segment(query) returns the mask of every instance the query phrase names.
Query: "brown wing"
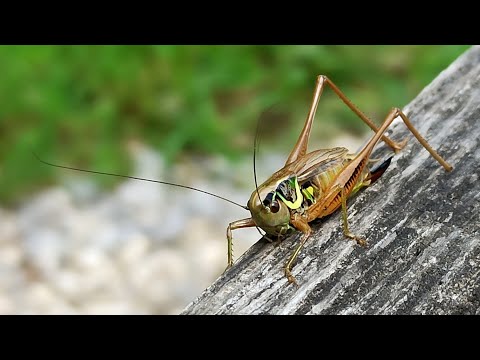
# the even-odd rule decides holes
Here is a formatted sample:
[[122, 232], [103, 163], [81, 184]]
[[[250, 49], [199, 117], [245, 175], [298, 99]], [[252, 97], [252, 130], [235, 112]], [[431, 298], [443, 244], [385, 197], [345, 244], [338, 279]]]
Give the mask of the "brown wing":
[[312, 177], [317, 175], [325, 171], [334, 164], [344, 159], [349, 150], [342, 147], [335, 147], [337, 148], [325, 149], [320, 149], [307, 154], [287, 166], [288, 171], [297, 175], [299, 183], [301, 183]]
[[273, 174], [263, 183], [258, 187], [257, 191], [263, 199], [267, 192], [275, 191], [280, 183], [294, 175], [296, 175], [300, 184], [323, 172], [342, 161], [348, 152], [347, 148], [336, 147], [338, 148], [316, 150], [305, 155], [282, 168]]

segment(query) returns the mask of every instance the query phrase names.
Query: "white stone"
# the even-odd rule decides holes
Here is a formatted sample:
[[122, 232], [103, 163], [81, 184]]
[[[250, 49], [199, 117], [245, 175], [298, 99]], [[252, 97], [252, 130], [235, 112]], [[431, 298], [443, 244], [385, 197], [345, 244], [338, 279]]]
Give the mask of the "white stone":
[[128, 303], [121, 299], [107, 299], [102, 301], [103, 300], [92, 301], [87, 303], [81, 307], [81, 311], [85, 314], [96, 315], [126, 315], [145, 314], [149, 314], [145, 310], [141, 310], [137, 307], [133, 307]]
[[177, 289], [188, 281], [188, 271], [186, 267], [186, 261], [177, 250], [169, 249], [159, 249], [145, 257], [141, 263], [132, 265], [127, 273], [129, 281], [135, 291], [146, 301], [150, 302], [156, 307], [163, 305], [168, 305], [175, 298]]
[[41, 269], [45, 271], [54, 271], [59, 265], [60, 259], [67, 241], [56, 229], [39, 229], [35, 232], [32, 232], [27, 235], [24, 242], [25, 249], [32, 262]]
[[31, 284], [26, 290], [24, 307], [17, 307], [16, 312], [20, 314], [69, 314], [76, 313], [75, 309], [69, 305], [60, 297], [46, 284], [37, 282]]
[[147, 254], [150, 249], [150, 242], [147, 237], [140, 233], [131, 236], [119, 250], [118, 256], [118, 260], [123, 264], [127, 266], [140, 263]]
[[6, 244], [0, 247], [0, 268], [3, 266], [7, 266], [11, 267], [18, 266], [23, 256], [22, 249], [16, 244]]
[[14, 311], [15, 308], [13, 302], [5, 295], [0, 294], [0, 315], [5, 315], [14, 314], [15, 310]]

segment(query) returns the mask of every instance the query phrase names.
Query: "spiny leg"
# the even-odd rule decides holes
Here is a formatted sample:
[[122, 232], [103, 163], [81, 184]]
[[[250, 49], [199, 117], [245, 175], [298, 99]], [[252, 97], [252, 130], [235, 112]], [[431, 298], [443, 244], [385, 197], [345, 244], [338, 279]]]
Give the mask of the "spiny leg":
[[[330, 86], [330, 87], [335, 93], [355, 114], [375, 132], [378, 132], [379, 128], [359, 109], [348, 99], [345, 95], [328, 77], [324, 75], [320, 75], [319, 78], [322, 77], [324, 82]], [[397, 153], [399, 151], [407, 144], [407, 138], [400, 142], [395, 142], [386, 136], [384, 134], [381, 138], [385, 143]]]
[[[394, 119], [400, 116], [407, 127], [417, 139], [436, 160], [444, 167], [446, 171], [451, 171], [452, 167], [423, 139], [410, 122], [404, 113], [399, 108], [392, 108], [386, 117], [384, 121], [378, 130], [362, 149], [361, 149], [337, 177], [332, 185], [332, 189], [337, 186], [340, 188], [344, 188], [352, 178], [352, 177], [356, 170], [357, 172], [362, 171], [366, 163], [366, 159], [368, 160], [374, 148], [388, 127], [390, 126]], [[351, 194], [347, 193], [348, 197]]]
[[354, 166], [365, 158], [369, 158], [372, 151], [374, 147], [381, 137], [382, 135], [395, 119], [399, 116], [410, 131], [416, 138], [420, 143], [432, 156], [436, 160], [444, 167], [446, 171], [452, 171], [452, 166], [445, 161], [427, 142], [419, 133], [413, 126], [407, 116], [398, 108], [392, 108], [386, 117], [384, 121], [377, 132], [367, 143], [361, 151], [357, 154], [355, 158], [350, 164], [350, 165]]
[[[398, 116], [400, 116], [407, 127], [427, 151], [444, 167], [446, 171], [450, 171], [453, 169], [427, 142], [418, 132], [414, 127], [407, 116], [398, 108], [393, 108], [391, 112], [396, 113], [390, 122]], [[370, 127], [376, 134], [382, 126], [378, 127], [350, 101], [333, 82], [324, 75], [319, 76], [324, 77], [325, 81], [346, 105]], [[397, 153], [399, 151], [406, 145], [407, 139], [405, 139], [399, 143], [393, 141], [384, 135], [380, 138]]]
[[348, 225], [347, 212], [347, 196], [346, 196], [344, 188], [342, 188], [341, 193], [342, 210], [343, 226], [343, 231], [345, 236], [356, 241], [359, 245], [364, 246], [368, 245], [365, 239], [350, 232]]
[[313, 122], [318, 105], [320, 97], [323, 91], [324, 83], [325, 79], [320, 76], [318, 76], [312, 102], [308, 115], [301, 133], [285, 164], [286, 165], [295, 161], [306, 153], [308, 145], [308, 142]]
[[440, 156], [427, 142], [415, 128], [408, 118], [400, 109], [396, 109], [398, 114], [402, 119], [406, 126], [410, 131], [417, 139], [426, 150], [444, 167], [446, 171], [450, 171], [454, 168]]
[[297, 257], [300, 251], [303, 247], [306, 241], [310, 237], [312, 230], [308, 223], [304, 218], [297, 214], [295, 214], [291, 221], [292, 225], [297, 229], [303, 232], [303, 233], [300, 239], [300, 243], [291, 255], [285, 266], [285, 275], [290, 283], [293, 283], [298, 286], [294, 276], [291, 273], [291, 268], [293, 263]]
[[[344, 235], [355, 240], [361, 245], [366, 245], [366, 241], [351, 233], [348, 228], [347, 213], [347, 207], [346, 202], [349, 195], [345, 190], [345, 187], [352, 178], [353, 173], [359, 168], [364, 160], [369, 158], [374, 147], [393, 120], [399, 116], [400, 116], [406, 126], [428, 152], [444, 167], [446, 171], [452, 171], [452, 166], [445, 161], [426, 141], [413, 126], [407, 116], [398, 108], [392, 108], [381, 126], [376, 133], [356, 156], [344, 169], [340, 175], [336, 178], [337, 184], [331, 187], [334, 188], [341, 185], [342, 218], [343, 216], [344, 230]], [[388, 166], [389, 162], [385, 162], [385, 166]], [[380, 176], [382, 172], [380, 168]]]
[[[285, 164], [289, 164], [305, 154], [307, 150], [308, 142], [317, 107], [325, 84], [328, 84], [338, 97], [363, 121], [375, 132], [378, 132], [379, 128], [345, 96], [341, 90], [325, 75], [318, 75], [316, 85], [312, 101], [312, 103], [301, 133]], [[385, 135], [382, 135], [382, 140], [396, 152], [402, 149], [406, 143], [406, 139], [399, 143], [393, 141]]]
[[232, 230], [233, 230], [241, 228], [252, 227], [256, 226], [256, 225], [252, 218], [245, 218], [247, 219], [238, 220], [233, 222], [228, 225], [227, 230], [227, 246], [228, 250], [227, 257], [227, 266], [226, 270], [233, 266], [233, 251]]

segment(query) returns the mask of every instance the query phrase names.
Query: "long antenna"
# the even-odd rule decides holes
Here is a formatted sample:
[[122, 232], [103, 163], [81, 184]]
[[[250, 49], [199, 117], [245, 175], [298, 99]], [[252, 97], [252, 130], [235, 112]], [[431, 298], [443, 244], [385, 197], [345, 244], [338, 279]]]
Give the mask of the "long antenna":
[[257, 181], [256, 170], [256, 155], [259, 145], [259, 139], [258, 137], [260, 125], [260, 118], [257, 123], [255, 135], [254, 139], [253, 158], [253, 172], [254, 176], [255, 188], [258, 197], [262, 205], [263, 205], [262, 199], [261, 199], [259, 194]]
[[215, 194], [189, 186], [172, 183], [168, 182], [137, 177], [133, 176], [123, 175], [112, 173], [96, 171], [83, 169], [67, 166], [55, 164], [43, 160], [32, 150], [33, 155], [41, 162], [47, 165], [53, 166], [54, 167], [72, 170], [90, 173], [105, 175], [113, 176], [132, 179], [150, 182], [163, 184], [178, 187], [192, 190], [206, 194], [223, 200], [238, 206], [249, 211], [248, 207], [239, 204], [233, 201]]

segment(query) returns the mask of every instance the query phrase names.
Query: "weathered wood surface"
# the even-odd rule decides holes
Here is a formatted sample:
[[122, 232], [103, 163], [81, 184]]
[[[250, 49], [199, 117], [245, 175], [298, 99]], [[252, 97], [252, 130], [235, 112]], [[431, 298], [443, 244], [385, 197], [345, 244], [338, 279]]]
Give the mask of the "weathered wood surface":
[[[279, 247], [261, 239], [243, 255], [232, 268], [218, 279], [184, 310], [181, 314], [455, 314], [480, 314], [480, 126], [480, 47], [476, 46], [468, 50], [444, 71], [411, 102], [404, 110], [419, 130], [428, 140], [455, 168], [449, 174], [429, 155], [406, 129], [404, 125], [396, 120], [392, 128], [394, 140], [408, 137], [409, 142], [405, 149], [394, 157], [390, 166], [381, 179], [373, 186], [364, 190], [349, 202], [349, 223], [352, 231], [367, 237], [369, 244], [365, 249], [343, 237], [340, 211], [314, 227], [314, 233], [299, 256], [293, 272], [300, 286], [289, 285], [283, 274], [284, 263], [298, 242], [298, 233], [286, 238]], [[373, 156], [383, 156], [389, 152], [382, 142]], [[242, 236], [239, 230], [233, 237]]]

